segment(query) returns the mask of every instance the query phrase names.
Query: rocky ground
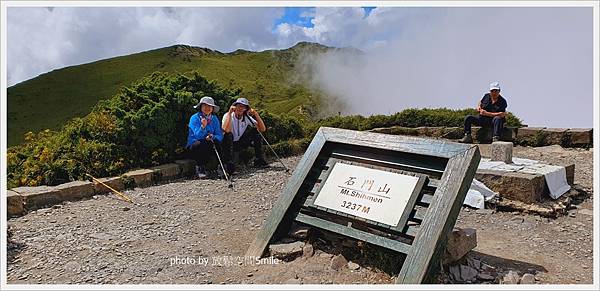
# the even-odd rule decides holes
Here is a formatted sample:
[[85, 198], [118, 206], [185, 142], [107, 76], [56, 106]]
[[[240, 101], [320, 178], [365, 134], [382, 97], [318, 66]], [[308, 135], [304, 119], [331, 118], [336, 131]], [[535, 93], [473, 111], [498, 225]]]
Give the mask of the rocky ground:
[[[125, 191], [136, 204], [124, 202], [111, 195], [58, 205], [9, 220], [8, 283], [59, 283], [170, 284], [177, 283], [200, 284], [257, 284], [280, 283], [326, 284], [363, 283], [369, 284], [390, 283], [394, 274], [371, 257], [374, 253], [350, 254], [341, 246], [330, 245], [326, 239], [312, 239], [310, 247], [306, 245], [297, 258], [287, 262], [247, 260], [242, 257], [290, 176], [274, 163], [271, 168], [254, 172], [244, 171], [236, 177], [236, 185], [232, 191], [224, 180], [182, 180], [156, 186]], [[589, 194], [564, 216], [554, 219], [508, 212], [485, 211], [463, 208], [456, 226], [477, 229], [478, 246], [461, 263], [474, 269], [476, 277], [467, 281], [475, 283], [498, 283], [501, 279], [518, 281], [526, 274], [523, 280], [543, 284], [592, 283], [592, 198], [593, 150], [515, 147], [515, 156], [537, 159], [550, 163], [572, 161], [576, 163], [575, 183]], [[454, 271], [461, 264], [455, 264], [441, 276], [443, 282], [452, 283], [461, 282]], [[301, 157], [291, 157], [283, 161], [293, 169]], [[484, 156], [489, 149], [482, 147]]]

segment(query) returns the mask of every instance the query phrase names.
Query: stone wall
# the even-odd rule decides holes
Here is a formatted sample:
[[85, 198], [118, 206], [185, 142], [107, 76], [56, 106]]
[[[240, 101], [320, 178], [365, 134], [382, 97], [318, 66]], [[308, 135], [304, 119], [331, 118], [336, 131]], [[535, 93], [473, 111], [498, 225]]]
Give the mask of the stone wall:
[[[569, 128], [571, 129], [559, 128], [531, 127], [506, 127], [501, 136], [502, 140], [506, 141], [510, 141], [520, 145], [535, 146], [560, 145], [564, 147], [582, 147], [587, 148], [593, 146], [593, 129], [587, 128]], [[372, 132], [397, 135], [421, 136], [438, 138], [459, 139], [463, 137], [463, 128], [459, 127], [423, 127], [411, 128], [396, 126], [369, 130]], [[480, 143], [489, 143], [492, 139], [492, 133], [489, 128], [473, 127], [472, 132], [473, 138]]]
[[[7, 193], [7, 216], [10, 217], [23, 215], [30, 211], [59, 204], [65, 201], [71, 201], [89, 198], [95, 195], [110, 194], [112, 191], [102, 184], [95, 181], [75, 181], [55, 186], [20, 187], [9, 189]], [[148, 169], [141, 169], [128, 172], [119, 177], [99, 178], [98, 180], [118, 191], [128, 188], [150, 186], [158, 183], [180, 178], [193, 176], [195, 169], [195, 161], [191, 160], [177, 160], [176, 162], [155, 167]]]

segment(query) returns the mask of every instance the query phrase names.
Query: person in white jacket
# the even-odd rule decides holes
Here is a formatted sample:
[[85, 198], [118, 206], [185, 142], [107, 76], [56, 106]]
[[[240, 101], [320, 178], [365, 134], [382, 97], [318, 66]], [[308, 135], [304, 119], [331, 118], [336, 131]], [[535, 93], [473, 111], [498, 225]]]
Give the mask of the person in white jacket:
[[246, 98], [238, 98], [224, 115], [222, 121], [222, 128], [224, 132], [223, 150], [225, 155], [224, 159], [227, 161], [226, 171], [232, 175], [235, 171], [235, 165], [239, 159], [239, 152], [244, 149], [252, 145], [255, 153], [254, 167], [264, 167], [269, 165], [265, 159], [265, 155], [263, 150], [262, 141], [259, 131], [262, 133], [266, 131], [266, 127], [258, 112], [252, 108]]

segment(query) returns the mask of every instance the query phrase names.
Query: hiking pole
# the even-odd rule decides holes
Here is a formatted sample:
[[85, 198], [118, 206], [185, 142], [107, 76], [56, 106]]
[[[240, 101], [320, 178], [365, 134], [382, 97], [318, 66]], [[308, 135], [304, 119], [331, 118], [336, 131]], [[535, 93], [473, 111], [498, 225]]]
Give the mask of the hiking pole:
[[277, 154], [264, 136], [258, 129], [256, 125], [248, 115], [246, 112], [246, 116], [247, 116], [249, 121], [253, 124], [254, 127], [256, 127], [257, 131], [262, 138], [271, 150], [279, 162], [280, 163], [282, 164], [285, 169], [285, 173], [289, 173], [289, 168], [285, 165]]
[[212, 144], [220, 165], [223, 171], [223, 173], [226, 179], [229, 183], [228, 187], [231, 188], [233, 188], [233, 183], [229, 178], [223, 165], [219, 154], [215, 144], [214, 142], [215, 141], [211, 139], [211, 142]]

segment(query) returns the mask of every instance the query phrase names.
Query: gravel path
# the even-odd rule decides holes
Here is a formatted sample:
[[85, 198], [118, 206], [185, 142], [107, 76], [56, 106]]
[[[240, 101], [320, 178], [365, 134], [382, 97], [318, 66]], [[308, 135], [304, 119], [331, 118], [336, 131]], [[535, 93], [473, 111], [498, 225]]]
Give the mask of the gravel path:
[[[230, 190], [224, 180], [184, 180], [146, 188], [138, 188], [124, 192], [136, 202], [132, 204], [121, 201], [110, 195], [59, 205], [52, 208], [39, 210], [8, 221], [12, 240], [17, 243], [9, 253], [8, 283], [92, 283], [135, 284], [178, 283], [201, 284], [332, 283], [391, 283], [391, 276], [376, 267], [362, 266], [356, 270], [346, 268], [336, 271], [329, 268], [332, 255], [317, 247], [314, 256], [276, 264], [258, 264], [254, 261], [237, 261], [244, 254], [288, 179], [288, 175], [273, 163], [271, 168], [251, 172], [245, 171], [236, 176], [235, 190]], [[472, 255], [500, 270], [514, 269], [522, 272], [534, 272], [539, 283], [592, 283], [592, 218], [581, 210], [592, 210], [591, 196], [575, 208], [570, 215], [553, 220], [504, 212], [486, 213], [463, 209], [457, 226], [477, 228], [478, 246]], [[518, 147], [515, 151], [515, 156], [539, 159], [547, 162], [576, 161], [576, 183], [592, 191], [592, 150], [561, 149], [559, 154], [548, 148], [535, 149]], [[295, 168], [300, 156], [283, 159], [289, 168]]]

